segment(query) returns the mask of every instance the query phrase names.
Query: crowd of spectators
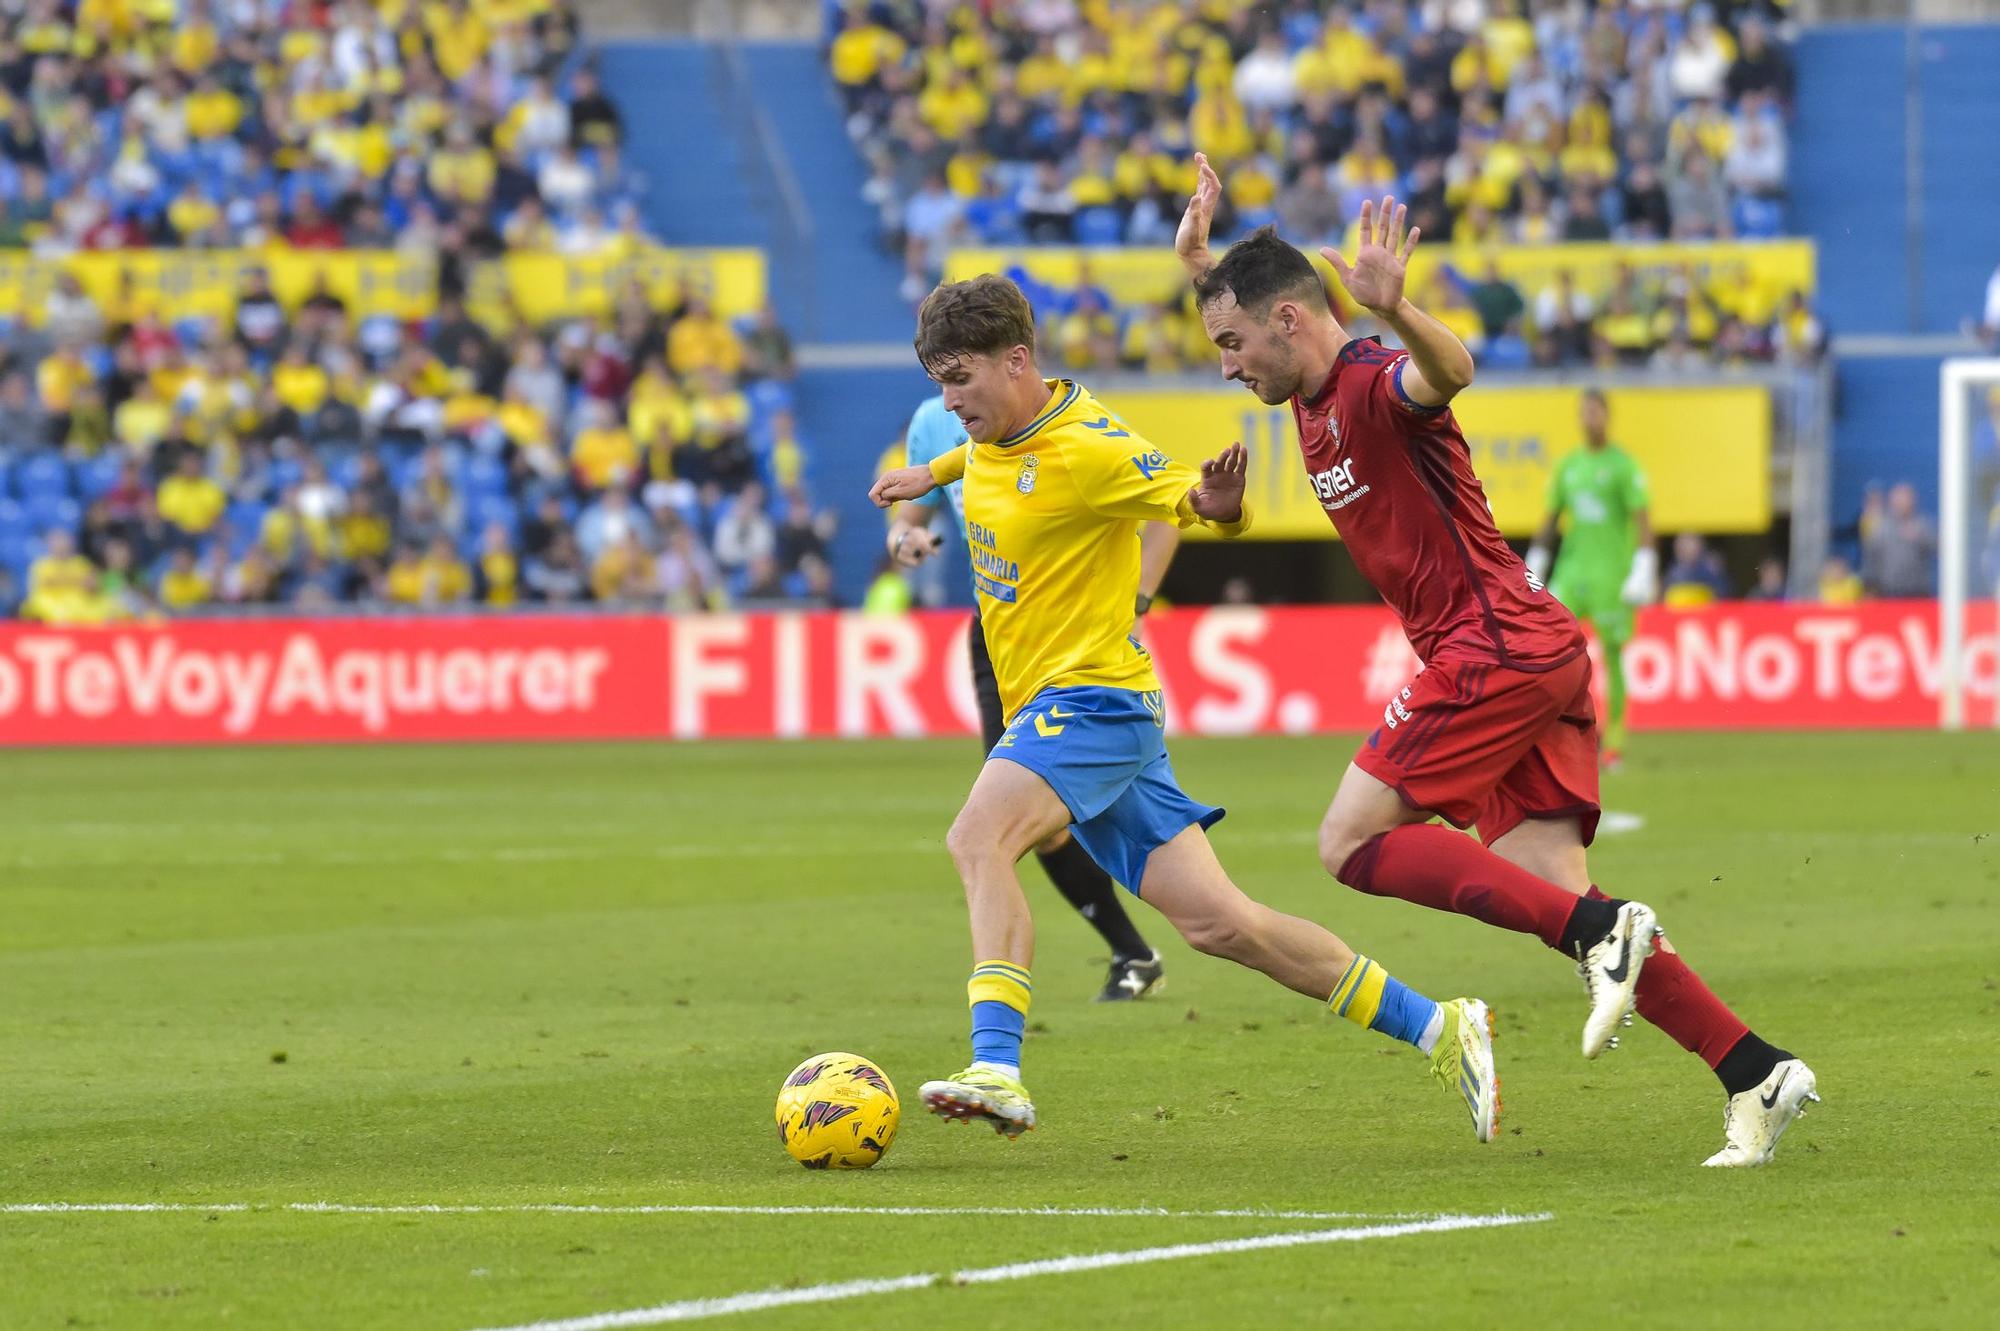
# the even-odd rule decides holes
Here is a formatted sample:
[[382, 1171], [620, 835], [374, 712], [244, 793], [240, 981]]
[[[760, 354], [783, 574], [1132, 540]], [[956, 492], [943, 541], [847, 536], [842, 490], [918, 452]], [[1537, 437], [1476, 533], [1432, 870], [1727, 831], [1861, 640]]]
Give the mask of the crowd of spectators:
[[[447, 297], [429, 321], [352, 320], [330, 294], [289, 312], [273, 305], [254, 271], [231, 326], [206, 326], [188, 340], [150, 314], [106, 320], [98, 338], [48, 344], [46, 330], [17, 330], [0, 348], [0, 612], [69, 623], [229, 605], [287, 605], [311, 611], [344, 602], [413, 607], [585, 603], [696, 609], [755, 599], [826, 599], [828, 519], [806, 497], [808, 450], [791, 409], [789, 340], [769, 309], [740, 329], [718, 316], [699, 293], [659, 310], [635, 282], [611, 318], [587, 317], [496, 335]], [[71, 285], [64, 301], [91, 303]]]
[[[1733, 275], [1701, 273], [1686, 262], [1644, 269], [1627, 262], [1617, 264], [1606, 290], [1594, 295], [1570, 270], [1558, 268], [1543, 285], [1524, 288], [1489, 262], [1471, 273], [1447, 261], [1416, 299], [1462, 338], [1482, 366], [1501, 369], [1535, 367], [1651, 368], [1666, 372], [1761, 363], [1804, 364], [1818, 360], [1826, 348], [1826, 331], [1802, 291], [1776, 292]], [[1064, 368], [1084, 373], [1116, 369], [1163, 375], [1213, 365], [1214, 355], [1185, 282], [1166, 271], [1160, 300], [1119, 304], [1093, 276], [1086, 259], [1076, 285], [1051, 285], [1020, 264], [1009, 270], [1036, 310], [1041, 342]], [[1351, 311], [1347, 323], [1360, 335], [1376, 330], [1363, 312]]]
[[142, 247], [406, 248], [456, 259], [487, 257], [505, 247], [587, 250], [643, 242], [636, 181], [623, 165], [623, 121], [582, 53], [572, 0], [349, 0], [311, 5], [129, 0], [29, 0], [0, 18], [0, 244], [49, 252]]
[[808, 451], [791, 410], [791, 344], [771, 309], [732, 323], [697, 289], [661, 300], [635, 280], [605, 313], [536, 326], [517, 316], [483, 324], [464, 301], [471, 265], [514, 251], [602, 252], [646, 243], [622, 160], [623, 122], [584, 57], [570, 0], [447, 0], [302, 6], [28, 1], [0, 19], [0, 246], [30, 247], [52, 265], [78, 250], [211, 247], [250, 252], [403, 247], [439, 260], [435, 314], [407, 321], [353, 309], [323, 281], [301, 301], [281, 301], [262, 267], [250, 266], [226, 318], [185, 318], [134, 281], [94, 294], [65, 269], [39, 308], [0, 323], [0, 612], [69, 623], [242, 605], [506, 606], [525, 603], [697, 607], [770, 599], [830, 600], [829, 521], [807, 498]]
[[1339, 243], [1363, 199], [1394, 191], [1433, 242], [1755, 238], [1783, 232], [1793, 65], [1770, 20], [1777, 8], [1565, 0], [1434, 0], [1430, 3], [1201, 0], [1148, 4], [1069, 0], [987, 5], [849, 0], [835, 11], [828, 60], [847, 101], [850, 129], [872, 166], [865, 196], [882, 210], [883, 230], [907, 255], [913, 292], [928, 285], [950, 243], [1168, 244], [1193, 181], [1192, 152], [1206, 151], [1226, 180], [1217, 233], [1222, 239], [1268, 222], [1301, 246]]
[[[1850, 605], [1869, 599], [1926, 599], [1936, 595], [1938, 544], [1936, 523], [1922, 512], [1916, 487], [1907, 481], [1885, 487], [1868, 486], [1858, 523], [1833, 533], [1842, 545], [1860, 552], [1859, 567], [1848, 553], [1833, 552], [1822, 562], [1813, 594], [1824, 605]], [[1670, 608], [1688, 609], [1738, 597], [1754, 601], [1784, 601], [1791, 598], [1784, 563], [1771, 556], [1759, 561], [1753, 582], [1740, 590], [1721, 554], [1698, 533], [1684, 532], [1673, 538], [1671, 557], [1662, 578], [1662, 603]]]
[[[1737, 362], [1815, 356], [1823, 336], [1802, 292], [1766, 293], [1746, 304], [1728, 283], [1705, 283], [1685, 272], [1626, 274], [1599, 296], [1560, 278], [1526, 292], [1468, 255], [1494, 243], [1759, 237], [1781, 232], [1792, 65], [1765, 12], [1740, 5], [1721, 18], [1708, 6], [1494, 0], [1444, 4], [1253, 4], [1222, 0], [1137, 5], [1071, 0], [997, 6], [851, 2], [835, 7], [829, 59], [872, 173], [863, 191], [880, 209], [885, 240], [905, 256], [908, 297], [927, 292], [953, 244], [1131, 244], [1166, 248], [1193, 182], [1192, 152], [1205, 150], [1226, 179], [1216, 234], [1225, 239], [1269, 222], [1301, 247], [1344, 243], [1363, 199], [1394, 191], [1430, 243], [1460, 257], [1427, 298], [1485, 361], [1513, 365]], [[1163, 289], [1158, 304], [1113, 304], [1087, 282], [1075, 291], [1044, 291], [1037, 310], [1071, 368], [1185, 369], [1210, 355], [1178, 290]]]

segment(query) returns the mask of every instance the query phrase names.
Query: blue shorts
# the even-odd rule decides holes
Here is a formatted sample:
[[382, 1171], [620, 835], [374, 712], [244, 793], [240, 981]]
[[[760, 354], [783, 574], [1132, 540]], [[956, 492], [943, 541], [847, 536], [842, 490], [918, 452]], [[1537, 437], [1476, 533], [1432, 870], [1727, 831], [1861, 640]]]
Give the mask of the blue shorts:
[[1207, 829], [1224, 816], [1224, 810], [1194, 801], [1179, 788], [1164, 743], [1164, 711], [1161, 695], [1100, 686], [1048, 688], [1020, 709], [988, 756], [1017, 763], [1042, 777], [1071, 811], [1071, 831], [1083, 848], [1108, 874], [1137, 896], [1150, 852], [1195, 824]]

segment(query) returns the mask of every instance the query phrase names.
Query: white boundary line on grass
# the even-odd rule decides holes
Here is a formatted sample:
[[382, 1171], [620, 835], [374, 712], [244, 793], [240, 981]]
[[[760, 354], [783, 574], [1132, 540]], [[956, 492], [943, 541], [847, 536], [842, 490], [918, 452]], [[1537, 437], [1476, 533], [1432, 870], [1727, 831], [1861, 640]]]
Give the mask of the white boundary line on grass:
[[1527, 1224], [1552, 1219], [1550, 1212], [1522, 1215], [1448, 1215], [1420, 1221], [1353, 1228], [1316, 1230], [1063, 1257], [945, 1273], [921, 1273], [899, 1277], [824, 1284], [797, 1289], [774, 1289], [662, 1304], [650, 1307], [514, 1325], [496, 1331], [612, 1331], [617, 1328], [646, 1327], [798, 1305], [823, 1303], [929, 1287], [941, 1284], [974, 1285], [1242, 1252]]
[[1183, 1210], [1153, 1207], [967, 1207], [799, 1205], [607, 1204], [524, 1203], [520, 1204], [352, 1204], [320, 1201], [283, 1203], [61, 1202], [0, 1204], [0, 1214], [177, 1213], [239, 1213], [257, 1211], [366, 1215], [375, 1214], [477, 1215], [482, 1214], [636, 1215], [872, 1216], [917, 1217], [974, 1215], [1004, 1217], [1307, 1220], [1362, 1220], [1395, 1221], [1434, 1218], [1434, 1213], [1251, 1209]]

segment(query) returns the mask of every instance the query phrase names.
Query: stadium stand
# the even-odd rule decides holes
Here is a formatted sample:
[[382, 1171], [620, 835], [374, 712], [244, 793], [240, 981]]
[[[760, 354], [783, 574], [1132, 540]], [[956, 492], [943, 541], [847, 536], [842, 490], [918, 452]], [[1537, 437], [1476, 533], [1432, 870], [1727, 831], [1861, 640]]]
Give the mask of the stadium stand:
[[[1774, 293], [1747, 308], [1718, 283], [1684, 269], [1634, 271], [1591, 291], [1554, 278], [1525, 291], [1481, 262], [1492, 247], [1560, 242], [1748, 241], [1784, 235], [1792, 60], [1773, 23], [1781, 7], [1613, 4], [1252, 5], [1225, 0], [1148, 5], [1062, 0], [1006, 6], [851, 2], [830, 7], [829, 69], [844, 98], [850, 132], [871, 167], [862, 194], [878, 211], [883, 242], [905, 258], [904, 296], [915, 300], [939, 277], [954, 246], [1169, 246], [1200, 149], [1219, 165], [1228, 184], [1216, 231], [1225, 240], [1267, 223], [1304, 248], [1342, 242], [1364, 198], [1395, 191], [1433, 248], [1451, 253], [1425, 297], [1488, 362], [1509, 365], [1700, 363], [1817, 356], [1824, 337], [1804, 289]], [[1171, 274], [1153, 299], [1105, 306], [1089, 288], [1040, 286], [1036, 311], [1071, 369], [1163, 369], [1205, 361], [1209, 353]]]
[[827, 521], [804, 492], [810, 451], [791, 413], [792, 347], [771, 309], [720, 312], [699, 285], [627, 278], [604, 309], [564, 307], [543, 263], [616, 265], [657, 255], [639, 215], [644, 183], [623, 166], [624, 118], [600, 85], [569, 0], [492, 0], [281, 6], [37, 0], [0, 20], [0, 612], [68, 623], [252, 605], [422, 607], [586, 602], [694, 609], [759, 598], [828, 602]]

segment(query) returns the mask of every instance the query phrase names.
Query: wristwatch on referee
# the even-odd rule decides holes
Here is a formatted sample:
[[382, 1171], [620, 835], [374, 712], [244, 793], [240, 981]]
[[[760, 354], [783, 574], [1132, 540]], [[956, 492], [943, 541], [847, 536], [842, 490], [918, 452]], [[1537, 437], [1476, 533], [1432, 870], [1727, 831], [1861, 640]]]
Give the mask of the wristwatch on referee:
[[1154, 595], [1142, 591], [1137, 594], [1135, 609], [1136, 617], [1142, 617], [1147, 614], [1154, 600]]

